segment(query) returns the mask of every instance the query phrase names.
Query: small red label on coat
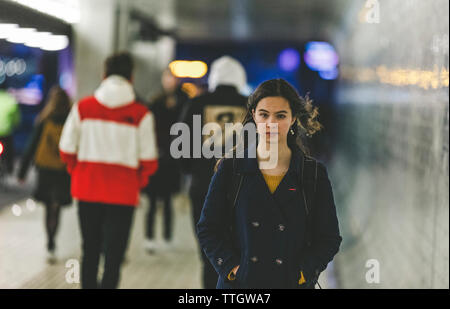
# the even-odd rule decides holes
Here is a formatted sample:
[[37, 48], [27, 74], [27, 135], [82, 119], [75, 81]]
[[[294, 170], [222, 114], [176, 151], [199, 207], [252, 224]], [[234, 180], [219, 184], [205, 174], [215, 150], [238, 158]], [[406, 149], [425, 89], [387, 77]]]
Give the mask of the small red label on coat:
[[296, 191], [296, 189], [294, 188], [289, 188], [290, 191]]

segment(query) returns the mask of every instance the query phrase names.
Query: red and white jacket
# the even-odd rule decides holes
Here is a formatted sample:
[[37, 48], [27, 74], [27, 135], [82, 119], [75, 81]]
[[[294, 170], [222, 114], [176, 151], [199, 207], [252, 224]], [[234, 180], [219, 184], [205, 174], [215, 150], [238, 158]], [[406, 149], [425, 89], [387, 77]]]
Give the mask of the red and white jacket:
[[138, 202], [140, 189], [147, 184], [149, 176], [155, 173], [158, 166], [156, 141], [153, 116], [146, 107], [135, 102], [135, 95], [132, 85], [125, 79], [119, 76], [113, 75], [105, 79], [95, 92], [94, 96], [86, 97], [73, 106], [64, 126], [59, 145], [62, 160], [67, 164], [67, 168], [71, 176], [71, 193], [74, 198], [82, 201], [135, 206]]

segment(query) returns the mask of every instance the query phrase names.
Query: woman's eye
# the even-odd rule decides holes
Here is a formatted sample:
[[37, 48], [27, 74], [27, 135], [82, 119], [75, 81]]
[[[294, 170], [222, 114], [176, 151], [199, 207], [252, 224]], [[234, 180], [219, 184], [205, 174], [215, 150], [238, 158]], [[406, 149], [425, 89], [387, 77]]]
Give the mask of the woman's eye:
[[278, 115], [277, 118], [279, 119], [283, 119], [287, 116], [283, 115]]
[[260, 117], [265, 118], [267, 118], [268, 115], [266, 114], [260, 114]]

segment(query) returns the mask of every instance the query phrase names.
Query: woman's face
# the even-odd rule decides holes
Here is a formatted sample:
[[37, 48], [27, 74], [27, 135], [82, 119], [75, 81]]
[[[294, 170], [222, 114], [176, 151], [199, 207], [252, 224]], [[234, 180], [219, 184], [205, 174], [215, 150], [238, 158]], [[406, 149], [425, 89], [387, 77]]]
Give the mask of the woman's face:
[[[259, 101], [253, 113], [253, 120], [255, 121], [260, 139], [265, 136], [266, 139], [266, 143], [287, 143], [287, 138], [291, 125], [295, 122], [295, 118], [292, 116], [292, 112], [288, 101], [282, 97], [266, 97]], [[265, 135], [263, 133], [265, 127]]]
[[178, 82], [177, 78], [170, 72], [171, 71], [167, 69], [163, 72], [162, 79], [162, 85], [164, 90], [169, 93], [173, 92], [176, 89]]

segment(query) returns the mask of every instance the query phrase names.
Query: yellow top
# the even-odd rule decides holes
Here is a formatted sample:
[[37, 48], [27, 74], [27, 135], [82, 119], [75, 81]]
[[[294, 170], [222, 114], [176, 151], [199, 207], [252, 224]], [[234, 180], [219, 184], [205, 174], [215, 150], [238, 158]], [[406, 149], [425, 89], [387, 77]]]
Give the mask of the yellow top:
[[282, 180], [285, 174], [279, 175], [269, 175], [262, 173], [262, 174], [269, 189], [272, 194], [273, 194]]

